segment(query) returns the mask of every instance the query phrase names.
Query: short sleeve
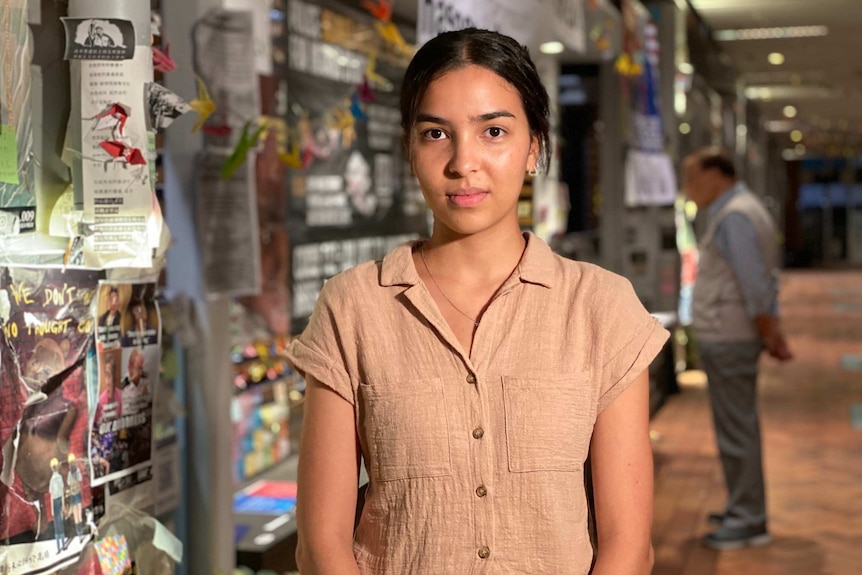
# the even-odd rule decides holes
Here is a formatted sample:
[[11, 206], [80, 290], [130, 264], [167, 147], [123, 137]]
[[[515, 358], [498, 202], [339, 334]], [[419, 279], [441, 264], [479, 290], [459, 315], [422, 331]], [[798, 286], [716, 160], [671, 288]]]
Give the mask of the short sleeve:
[[287, 359], [291, 366], [305, 378], [310, 376], [339, 395], [351, 404], [355, 406], [355, 390], [345, 366], [345, 362], [338, 325], [337, 316], [340, 306], [330, 287], [333, 280], [329, 280], [321, 291], [308, 324], [302, 334], [291, 341], [286, 351]]
[[621, 278], [620, 284], [608, 292], [614, 300], [606, 306], [605, 318], [603, 322], [606, 334], [601, 374], [601, 386], [598, 404], [599, 414], [612, 403], [657, 356], [669, 337], [669, 333], [642, 305], [628, 281]]

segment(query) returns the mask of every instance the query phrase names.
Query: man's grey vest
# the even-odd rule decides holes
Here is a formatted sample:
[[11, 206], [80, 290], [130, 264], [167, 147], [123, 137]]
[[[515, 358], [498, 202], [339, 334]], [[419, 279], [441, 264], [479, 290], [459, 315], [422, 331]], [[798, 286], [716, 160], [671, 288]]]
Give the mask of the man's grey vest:
[[706, 341], [741, 341], [759, 338], [754, 319], [747, 315], [741, 290], [733, 268], [716, 248], [713, 241], [720, 222], [730, 213], [737, 212], [746, 216], [755, 228], [759, 241], [759, 246], [766, 271], [773, 277], [777, 274], [779, 262], [778, 244], [775, 225], [770, 214], [752, 192], [741, 188], [731, 200], [712, 217], [699, 244], [699, 265], [693, 296], [693, 326], [699, 339]]

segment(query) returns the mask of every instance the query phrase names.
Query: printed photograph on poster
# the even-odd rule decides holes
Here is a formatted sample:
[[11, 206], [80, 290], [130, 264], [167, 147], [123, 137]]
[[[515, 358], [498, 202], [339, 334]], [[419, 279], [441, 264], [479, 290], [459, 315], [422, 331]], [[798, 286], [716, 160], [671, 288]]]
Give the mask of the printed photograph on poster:
[[103, 283], [99, 288], [97, 306], [97, 324], [96, 331], [97, 341], [103, 344], [114, 346], [119, 346], [123, 331], [122, 321], [131, 300], [131, 285], [119, 285]]
[[192, 110], [191, 106], [181, 97], [157, 83], [148, 83], [146, 86], [146, 93], [148, 112], [148, 129], [152, 132], [167, 128], [175, 119]]
[[89, 407], [85, 363], [94, 346], [94, 323], [92, 303], [97, 291], [99, 271], [70, 269], [64, 270], [0, 266], [0, 440], [2, 451], [0, 482], [0, 539], [3, 543], [4, 575], [19, 575], [48, 572], [74, 562], [91, 535], [87, 522], [92, 504], [87, 435]]
[[156, 288], [155, 284], [135, 284], [131, 286], [131, 296], [126, 311], [122, 316], [121, 323], [122, 336], [121, 340], [123, 348], [132, 347], [155, 346], [160, 343], [160, 315], [157, 303], [155, 298]]
[[150, 464], [152, 447], [152, 422], [153, 394], [157, 384], [161, 351], [158, 345], [144, 347], [116, 348], [103, 347], [99, 352], [99, 372], [100, 384], [91, 430], [91, 451], [90, 458], [92, 465], [93, 483], [97, 485], [132, 473]]
[[66, 45], [64, 57], [67, 60], [131, 60], [135, 52], [135, 37], [133, 23], [127, 20], [117, 19], [77, 18], [62, 18], [66, 35]]

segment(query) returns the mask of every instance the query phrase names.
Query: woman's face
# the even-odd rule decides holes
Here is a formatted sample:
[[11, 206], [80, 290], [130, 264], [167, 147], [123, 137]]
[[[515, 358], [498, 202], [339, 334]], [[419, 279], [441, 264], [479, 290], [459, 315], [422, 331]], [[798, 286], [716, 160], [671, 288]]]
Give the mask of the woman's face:
[[417, 116], [410, 134], [410, 152], [412, 164], [426, 201], [435, 216], [436, 232], [441, 225], [457, 235], [468, 235], [502, 226], [517, 226], [517, 200], [522, 188], [525, 173], [536, 164], [539, 146], [536, 138], [532, 137], [520, 95], [514, 87], [492, 71], [479, 66], [472, 65], [442, 74], [430, 84], [418, 108]]

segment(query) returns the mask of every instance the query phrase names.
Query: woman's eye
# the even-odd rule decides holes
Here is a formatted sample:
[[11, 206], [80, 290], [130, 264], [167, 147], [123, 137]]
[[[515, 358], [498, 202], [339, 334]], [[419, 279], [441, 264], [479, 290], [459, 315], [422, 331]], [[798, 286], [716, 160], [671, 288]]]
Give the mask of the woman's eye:
[[492, 128], [488, 128], [487, 132], [492, 138], [496, 138], [501, 136], [504, 132], [501, 128], [497, 127], [490, 127]]
[[446, 136], [442, 129], [434, 129], [429, 129], [424, 132], [424, 136], [428, 139], [433, 140], [437, 140], [441, 139]]

